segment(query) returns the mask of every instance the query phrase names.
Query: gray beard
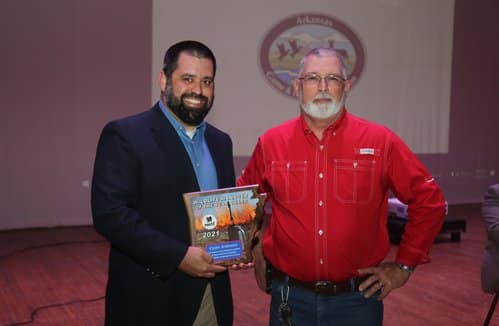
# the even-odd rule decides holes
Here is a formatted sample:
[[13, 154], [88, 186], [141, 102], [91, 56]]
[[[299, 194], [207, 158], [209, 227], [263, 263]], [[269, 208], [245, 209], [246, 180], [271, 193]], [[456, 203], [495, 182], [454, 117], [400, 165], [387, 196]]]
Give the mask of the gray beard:
[[[332, 117], [340, 111], [344, 105], [346, 97], [344, 92], [338, 102], [333, 97], [326, 93], [320, 93], [315, 96], [311, 101], [305, 104], [302, 99], [303, 95], [301, 90], [299, 96], [300, 105], [304, 112], [308, 115], [314, 118], [319, 119], [326, 119]], [[321, 104], [317, 105], [312, 101], [322, 98], [326, 98], [331, 100], [331, 102], [327, 104]]]

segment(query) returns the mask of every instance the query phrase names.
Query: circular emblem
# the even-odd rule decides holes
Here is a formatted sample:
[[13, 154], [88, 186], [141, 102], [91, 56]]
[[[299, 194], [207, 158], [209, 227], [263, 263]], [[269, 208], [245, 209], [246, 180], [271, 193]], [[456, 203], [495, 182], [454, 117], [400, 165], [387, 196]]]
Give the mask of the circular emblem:
[[208, 214], [203, 216], [202, 221], [203, 227], [208, 230], [211, 230], [215, 228], [217, 224], [217, 218], [213, 215]]
[[292, 81], [298, 74], [300, 59], [311, 49], [317, 47], [326, 47], [333, 48], [342, 56], [346, 66], [349, 79], [353, 82], [358, 81], [364, 67], [364, 50], [360, 40], [352, 30], [344, 23], [335, 18], [321, 14], [307, 13], [290, 16], [277, 23], [266, 35], [260, 47], [260, 65], [266, 79], [274, 89], [288, 96], [294, 97], [292, 85]]

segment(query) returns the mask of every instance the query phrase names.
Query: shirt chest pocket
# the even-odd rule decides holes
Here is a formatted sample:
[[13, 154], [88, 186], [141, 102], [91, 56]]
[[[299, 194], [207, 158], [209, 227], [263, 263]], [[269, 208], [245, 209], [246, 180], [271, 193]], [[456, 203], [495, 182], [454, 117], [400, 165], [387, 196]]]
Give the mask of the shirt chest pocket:
[[272, 161], [270, 171], [270, 181], [274, 198], [279, 201], [285, 203], [297, 203], [302, 201], [305, 197], [307, 190], [308, 165], [307, 161]]
[[341, 202], [363, 204], [367, 203], [372, 199], [374, 186], [375, 169], [376, 161], [373, 160], [334, 159], [334, 180], [333, 184], [335, 198]]

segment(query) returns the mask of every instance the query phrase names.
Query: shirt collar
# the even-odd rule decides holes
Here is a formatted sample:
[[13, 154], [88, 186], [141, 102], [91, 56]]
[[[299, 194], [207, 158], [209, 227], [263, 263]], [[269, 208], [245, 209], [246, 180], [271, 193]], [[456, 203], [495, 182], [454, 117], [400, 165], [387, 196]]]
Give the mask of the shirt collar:
[[[340, 115], [336, 121], [335, 121], [325, 129], [325, 132], [332, 132], [337, 130], [342, 125], [343, 125], [347, 115], [347, 111], [346, 107], [345, 107], [341, 110]], [[302, 126], [302, 127], [304, 134], [308, 135], [313, 133], [305, 121], [303, 117], [303, 114], [301, 114], [300, 119]]]

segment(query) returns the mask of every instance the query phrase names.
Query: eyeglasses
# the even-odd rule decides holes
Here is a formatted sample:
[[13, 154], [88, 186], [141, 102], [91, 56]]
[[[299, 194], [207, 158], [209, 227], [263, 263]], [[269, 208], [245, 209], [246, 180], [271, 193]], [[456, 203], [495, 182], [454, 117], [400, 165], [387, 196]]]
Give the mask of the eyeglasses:
[[304, 86], [309, 87], [319, 87], [323, 79], [326, 83], [326, 87], [331, 88], [338, 88], [344, 85], [345, 81], [343, 78], [334, 74], [330, 74], [325, 76], [321, 76], [315, 73], [309, 73], [311, 74], [307, 74], [302, 77], [297, 78], [303, 82]]

